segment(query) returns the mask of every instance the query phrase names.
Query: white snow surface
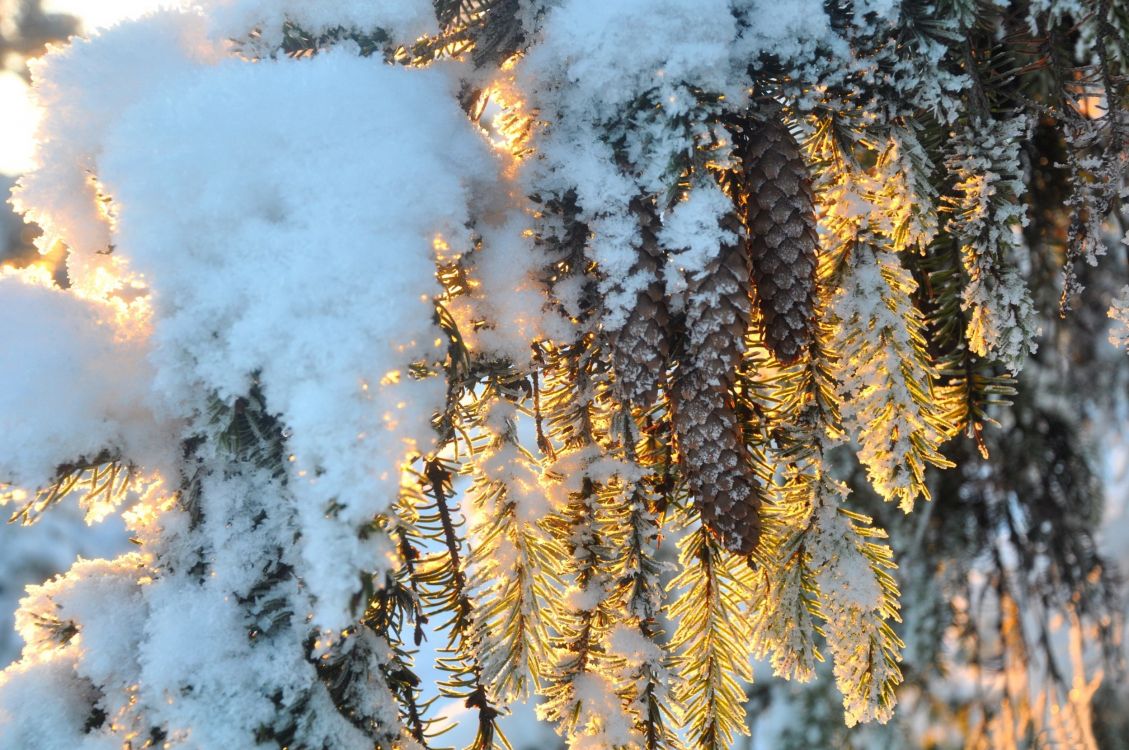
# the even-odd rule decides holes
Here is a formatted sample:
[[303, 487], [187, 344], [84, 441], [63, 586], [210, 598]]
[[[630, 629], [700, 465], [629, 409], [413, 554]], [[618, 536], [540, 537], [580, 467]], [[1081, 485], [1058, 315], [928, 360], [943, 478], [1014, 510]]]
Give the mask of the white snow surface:
[[[188, 77], [130, 112], [110, 137], [100, 173], [119, 207], [120, 223], [116, 243], [153, 285], [157, 322], [154, 332], [155, 389], [162, 408], [179, 415], [197, 408], [200, 392], [212, 391], [229, 403], [257, 380], [291, 432], [293, 486], [302, 514], [310, 582], [320, 593], [319, 623], [342, 628], [354, 578], [344, 573], [366, 557], [352, 529], [386, 508], [398, 492], [399, 466], [411, 450], [426, 450], [431, 441], [430, 416], [443, 403], [441, 380], [411, 380], [406, 371], [411, 362], [439, 357], [440, 334], [430, 321], [436, 247], [466, 247], [467, 187], [474, 174], [491, 170], [483, 147], [471, 133], [441, 72], [396, 70], [342, 51], [302, 62], [224, 63]], [[343, 506], [335, 521], [324, 517], [330, 502]]]
[[243, 37], [250, 29], [258, 29], [268, 45], [281, 43], [283, 22], [290, 21], [308, 32], [316, 34], [339, 27], [367, 32], [379, 28], [404, 41], [410, 41], [422, 35], [438, 31], [431, 0], [261, 0], [189, 0], [186, 5], [200, 7], [207, 12], [213, 36], [220, 39]]
[[[35, 68], [37, 98], [49, 114], [41, 127], [36, 169], [22, 178], [15, 204], [46, 229], [43, 248], [66, 242], [74, 288], [65, 292], [14, 274], [0, 279], [0, 300], [20, 323], [0, 332], [6, 359], [0, 398], [2, 478], [31, 489], [46, 482], [60, 463], [111, 448], [151, 468], [154, 448], [177, 452], [182, 435], [161, 426], [200, 423], [214, 398], [230, 406], [256, 383], [287, 430], [292, 492], [301, 524], [302, 578], [317, 601], [316, 623], [332, 630], [345, 627], [361, 570], [394, 562], [378, 535], [362, 542], [356, 532], [397, 498], [402, 461], [432, 444], [431, 416], [445, 397], [441, 378], [413, 378], [408, 365], [439, 360], [446, 346], [432, 320], [435, 261], [470, 248], [468, 195], [474, 181], [495, 179], [487, 147], [457, 106], [454, 80], [442, 69], [405, 71], [341, 48], [311, 59], [251, 62], [224, 55], [198, 14], [166, 12], [104, 32], [49, 56]], [[357, 24], [379, 21], [351, 3]], [[129, 313], [139, 325], [115, 327], [115, 316]], [[338, 18], [338, 3], [320, 7], [325, 18]]]
[[[525, 71], [540, 81], [560, 80], [559, 96], [570, 106], [595, 112], [598, 118], [612, 120], [643, 91], [668, 85], [693, 84], [709, 91], [730, 89], [729, 48], [738, 31], [728, 0], [568, 0], [552, 10], [542, 28], [542, 37], [523, 65]], [[644, 46], [638, 43], [641, 38], [649, 41]]]
[[660, 242], [665, 247], [674, 249], [665, 275], [667, 292], [670, 296], [684, 294], [690, 279], [700, 274], [718, 255], [721, 242], [735, 242], [739, 239], [729, 231], [722, 229], [721, 222], [725, 215], [733, 210], [733, 204], [717, 186], [704, 186], [691, 191], [687, 199], [677, 204], [664, 219], [664, 223], [659, 235]]
[[749, 22], [741, 37], [741, 42], [734, 52], [745, 57], [747, 64], [749, 51], [767, 51], [786, 59], [810, 53], [816, 43], [829, 41], [832, 37], [829, 18], [821, 0], [793, 0], [787, 3], [776, 0], [746, 0], [737, 4]]
[[112, 256], [102, 255], [111, 243], [111, 226], [100, 212], [97, 186], [94, 179], [108, 131], [133, 104], [159, 96], [173, 80], [220, 59], [223, 48], [206, 38], [204, 18], [194, 14], [164, 12], [102, 32], [90, 39], [76, 38], [71, 44], [29, 63], [34, 81], [32, 99], [44, 114], [36, 135], [39, 144], [34, 157], [35, 168], [20, 177], [12, 199], [15, 208], [45, 231], [36, 244], [42, 252], [48, 252], [56, 242], [64, 242], [72, 251], [70, 260], [72, 277], [81, 283], [86, 277], [113, 263]]
[[[430, 448], [430, 416], [443, 405], [444, 387], [440, 379], [413, 380], [406, 371], [412, 361], [441, 359], [443, 342], [431, 319], [436, 247], [467, 248], [467, 187], [476, 174], [490, 174], [490, 161], [454, 101], [447, 78], [437, 71], [404, 71], [337, 50], [305, 62], [222, 63], [132, 110], [110, 137], [99, 174], [119, 205], [118, 247], [152, 283], [158, 321], [154, 331], [155, 388], [163, 408], [177, 415], [192, 411], [202, 392], [214, 391], [226, 403], [247, 392], [254, 378], [291, 431], [292, 480], [302, 513], [307, 560], [326, 608], [318, 613], [327, 627], [344, 627], [343, 603], [353, 592], [349, 548], [358, 546], [353, 529], [385, 509], [398, 493], [401, 463], [411, 451]], [[343, 506], [335, 521], [324, 518], [331, 501]]]
[[[69, 294], [53, 286], [50, 275], [40, 270], [18, 271], [0, 269], [0, 306], [6, 321], [0, 328], [0, 350], [5, 358], [0, 374], [0, 482], [33, 489], [50, 483], [58, 466], [82, 458], [93, 459], [104, 449], [157, 468], [168, 463], [168, 454], [161, 449], [170, 433], [144, 405], [151, 370], [146, 360], [146, 342], [124, 339], [116, 334], [111, 306]], [[0, 488], [0, 506], [7, 494]]]

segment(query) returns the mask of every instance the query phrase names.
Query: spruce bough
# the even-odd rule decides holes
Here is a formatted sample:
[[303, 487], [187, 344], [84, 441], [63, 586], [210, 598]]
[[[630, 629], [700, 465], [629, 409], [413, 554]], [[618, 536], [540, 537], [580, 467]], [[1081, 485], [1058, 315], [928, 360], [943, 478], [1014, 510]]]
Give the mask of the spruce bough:
[[[998, 647], [1001, 665], [1040, 644], [1046, 675], [1028, 666], [1023, 684], [1046, 694], [1042, 716], [1008, 682], [1000, 709], [981, 696], [944, 709], [985, 733], [1097, 743], [1097, 687], [1067, 691], [1048, 624], [1061, 615], [1114, 654], [1119, 603], [1115, 578], [1095, 542], [1100, 492], [1076, 422], [1031, 384], [1055, 367], [1058, 346], [1094, 347], [1095, 320], [1125, 322], [1124, 258], [1101, 252], [1123, 233], [1120, 193], [1129, 160], [1129, 19], [1116, 3], [829, 2], [780, 4], [773, 25], [757, 0], [455, 0], [340, 3], [334, 10], [250, 0], [164, 12], [55, 51], [35, 72], [43, 120], [37, 168], [22, 178], [13, 203], [45, 229], [40, 249], [68, 248], [66, 289], [35, 268], [0, 274], [0, 300], [26, 316], [35, 336], [0, 338], [28, 367], [5, 366], [0, 415], [0, 499], [27, 523], [72, 493], [93, 510], [124, 513], [138, 549], [114, 560], [80, 561], [65, 575], [30, 590], [16, 619], [27, 648], [0, 676], [0, 748], [433, 748], [452, 705], [473, 749], [504, 747], [507, 710], [539, 697], [538, 713], [572, 748], [729, 748], [745, 733], [754, 657], [778, 676], [837, 690], [842, 712], [810, 728], [842, 746], [844, 725], [898, 723], [897, 697], [929, 691], [953, 664], [988, 671], [981, 650]], [[1125, 358], [1091, 354], [1093, 386], [1072, 391], [1107, 409], [1125, 392]], [[36, 421], [23, 406], [54, 392], [76, 397]], [[972, 611], [973, 583], [990, 579], [992, 612]], [[51, 336], [76, 355], [70, 368], [35, 341]], [[434, 664], [419, 663], [424, 638], [442, 650]], [[1004, 639], [986, 638], [986, 621], [1008, 623]], [[1049, 462], [1024, 466], [1017, 444]], [[125, 81], [108, 97], [104, 71]], [[1017, 607], [1038, 599], [1027, 623]]]

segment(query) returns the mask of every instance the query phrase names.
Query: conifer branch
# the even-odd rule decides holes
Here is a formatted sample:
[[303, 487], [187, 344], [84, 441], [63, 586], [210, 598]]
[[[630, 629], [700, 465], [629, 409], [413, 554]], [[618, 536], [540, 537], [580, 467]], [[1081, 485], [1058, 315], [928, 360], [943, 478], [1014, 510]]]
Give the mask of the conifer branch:
[[725, 551], [717, 540], [701, 524], [692, 524], [679, 543], [681, 573], [670, 583], [669, 590], [683, 592], [670, 604], [670, 616], [678, 623], [669, 648], [676, 654], [675, 663], [678, 676], [675, 694], [684, 711], [686, 733], [696, 746], [708, 750], [719, 750], [730, 747], [738, 734], [746, 734], [744, 683], [753, 680], [749, 657], [752, 651], [747, 619], [742, 604], [750, 584], [748, 567], [744, 561]]
[[530, 501], [537, 492], [536, 461], [517, 444], [511, 409], [496, 404], [484, 417], [482, 445], [479, 451], [471, 494], [475, 509], [470, 532], [470, 556], [468, 562], [468, 584], [475, 607], [483, 677], [492, 692], [504, 701], [523, 696], [539, 685], [549, 646], [544, 607], [551, 599], [555, 576], [553, 562], [562, 554], [557, 545], [518, 503]]
[[470, 597], [462, 552], [464, 543], [460, 523], [456, 523], [451, 505], [454, 495], [452, 484], [455, 469], [438, 456], [426, 460], [420, 479], [422, 488], [429, 501], [420, 508], [418, 527], [428, 538], [439, 542], [445, 551], [425, 556], [420, 563], [419, 574], [422, 598], [429, 617], [442, 618], [436, 626], [439, 631], [447, 630], [446, 653], [440, 656], [437, 665], [448, 676], [438, 685], [442, 694], [462, 701], [477, 712], [476, 734], [470, 750], [485, 750], [509, 746], [497, 723], [502, 711], [493, 701], [482, 678], [482, 669], [478, 655], [480, 647], [474, 622], [474, 608]]
[[[80, 504], [89, 509], [96, 505], [117, 506], [126, 498], [137, 471], [110, 451], [102, 451], [92, 459], [83, 459], [58, 466], [53, 481], [48, 485], [35, 491], [30, 499], [23, 500], [23, 504], [11, 513], [6, 522], [31, 525], [37, 522], [43, 513], [73, 493], [80, 493]], [[24, 493], [0, 482], [0, 505], [19, 503]]]

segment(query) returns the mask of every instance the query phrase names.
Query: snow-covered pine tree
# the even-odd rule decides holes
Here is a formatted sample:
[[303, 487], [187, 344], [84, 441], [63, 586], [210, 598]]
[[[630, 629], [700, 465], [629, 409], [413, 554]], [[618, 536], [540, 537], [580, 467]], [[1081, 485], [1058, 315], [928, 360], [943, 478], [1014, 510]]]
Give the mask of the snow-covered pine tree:
[[[0, 748], [422, 748], [442, 743], [435, 694], [463, 703], [477, 750], [507, 746], [500, 716], [532, 696], [570, 748], [730, 748], [749, 727], [744, 710], [754, 655], [780, 676], [808, 681], [828, 654], [846, 725], [892, 719], [906, 651], [932, 665], [944, 629], [922, 616], [902, 628], [895, 559], [903, 560], [917, 612], [938, 612], [952, 595], [964, 644], [1000, 649], [1005, 665], [1036, 636], [1050, 653], [1050, 685], [1060, 687], [1047, 627], [1057, 613], [1115, 643], [1116, 583], [1096, 546], [1091, 476], [1062, 407], [1023, 391], [1019, 370], [1047, 371], [1039, 333], [1070, 330], [1046, 311], [1074, 306], [1091, 326], [1097, 308], [1125, 324], [1126, 301], [1086, 268], [1124, 233], [1120, 203], [1129, 155], [1129, 14], [1111, 0], [619, 0], [341, 0], [205, 0], [134, 21], [53, 52], [32, 71], [44, 116], [36, 169], [19, 180], [14, 205], [43, 228], [40, 251], [67, 248], [66, 285], [37, 268], [0, 274], [0, 299], [22, 324], [0, 330], [0, 500], [27, 523], [72, 492], [94, 511], [123, 513], [138, 549], [114, 560], [79, 561], [66, 575], [29, 590], [17, 618], [24, 654], [0, 675]], [[992, 641], [966, 604], [986, 588], [940, 564], [951, 537], [967, 565], [986, 556], [1005, 638]], [[1000, 713], [959, 705], [994, 737], [1047, 731], [1018, 689]], [[1055, 737], [1093, 739], [1089, 701], [1051, 691]], [[445, 643], [438, 686], [414, 652], [428, 635]], [[1016, 606], [1039, 595], [1026, 624]]]

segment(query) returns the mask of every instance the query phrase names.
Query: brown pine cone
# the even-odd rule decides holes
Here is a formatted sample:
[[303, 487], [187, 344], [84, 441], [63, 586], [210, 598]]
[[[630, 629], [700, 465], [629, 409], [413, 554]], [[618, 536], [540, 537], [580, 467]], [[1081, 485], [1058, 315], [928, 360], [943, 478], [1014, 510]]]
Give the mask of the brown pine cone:
[[[750, 318], [748, 259], [741, 240], [721, 246], [719, 254], [702, 272], [689, 280], [685, 326], [687, 330], [677, 376], [672, 390], [673, 416], [682, 467], [706, 527], [731, 551], [745, 555], [751, 553], [759, 541], [761, 494], [744, 442], [741, 425], [736, 415], [733, 393], [737, 367], [744, 351], [744, 339]], [[739, 238], [743, 235], [736, 215], [729, 217], [729, 228]]]
[[731, 214], [723, 219], [724, 227], [738, 238], [735, 242], [721, 246], [717, 257], [710, 261], [707, 267], [687, 280], [685, 324], [687, 353], [699, 369], [709, 376], [712, 382], [728, 388], [735, 382], [736, 370], [745, 350], [745, 336], [750, 322], [751, 306], [749, 298], [750, 272], [747, 254], [742, 246], [743, 229], [736, 215]]
[[613, 360], [616, 372], [616, 388], [621, 399], [640, 406], [648, 406], [656, 400], [658, 386], [664, 375], [670, 358], [670, 324], [661, 272], [663, 261], [663, 252], [657, 238], [659, 219], [654, 202], [638, 195], [629, 206], [639, 223], [641, 240], [636, 252], [636, 259], [631, 271], [631, 278], [647, 280], [647, 284], [637, 293], [634, 304], [623, 327], [612, 335]]
[[815, 309], [815, 280], [818, 244], [815, 211], [810, 175], [799, 146], [783, 122], [774, 116], [762, 121], [744, 118], [740, 132], [734, 132], [735, 153], [742, 165], [740, 200], [745, 210], [745, 224], [748, 231], [746, 247], [751, 261], [757, 302], [764, 326], [764, 340], [777, 359], [784, 363], [794, 362], [812, 341]]
[[760, 541], [762, 490], [755, 478], [735, 410], [731, 391], [713, 382], [711, 377], [690, 364], [681, 366], [672, 390], [673, 414], [682, 468], [705, 526], [720, 539], [726, 549], [741, 555], [749, 555]]

